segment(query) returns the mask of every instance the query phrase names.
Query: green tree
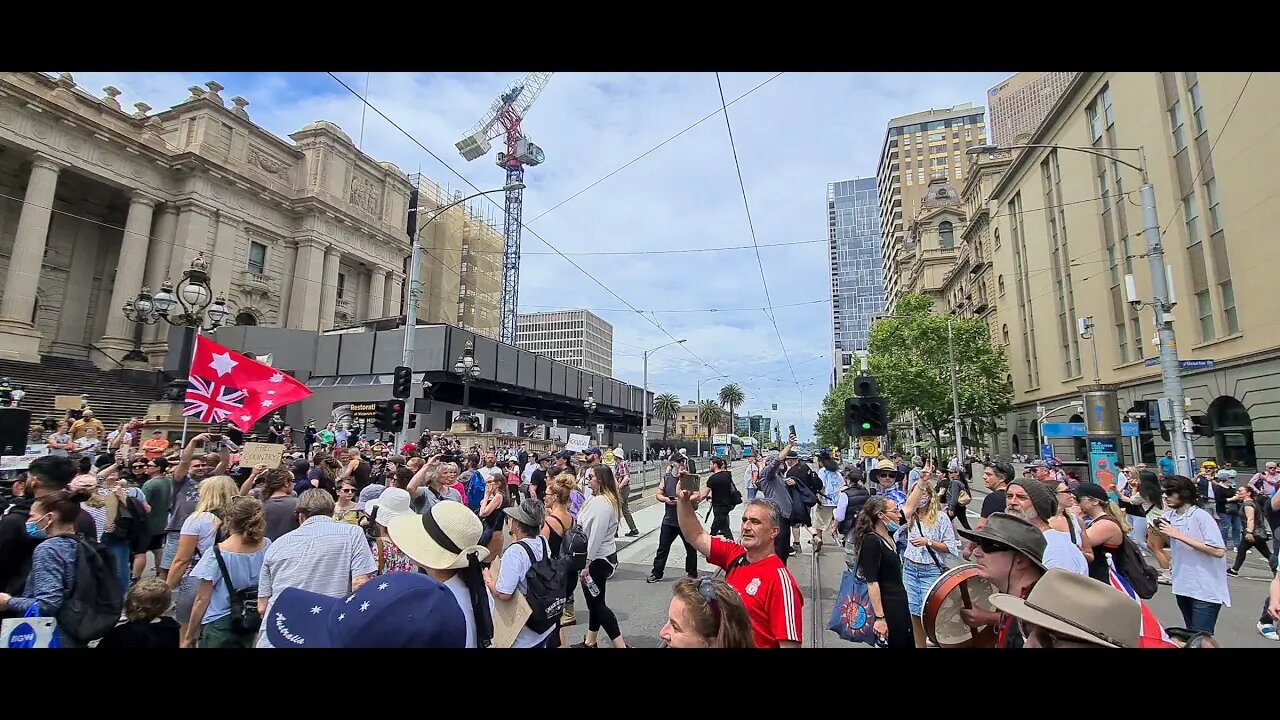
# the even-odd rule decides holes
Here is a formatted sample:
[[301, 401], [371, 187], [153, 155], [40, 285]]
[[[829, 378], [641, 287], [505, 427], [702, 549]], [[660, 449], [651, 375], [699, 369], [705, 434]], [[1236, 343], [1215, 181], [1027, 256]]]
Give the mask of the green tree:
[[654, 398], [653, 416], [663, 422], [663, 442], [665, 443], [669, 436], [670, 423], [676, 418], [680, 407], [680, 402], [678, 397], [673, 393], [663, 393]]
[[698, 419], [702, 427], [700, 431], [704, 434], [709, 436], [713, 430], [723, 422], [724, 416], [724, 411], [715, 400], [708, 399], [703, 401], [698, 411]]
[[960, 415], [966, 427], [989, 426], [995, 418], [1009, 411], [1012, 403], [1012, 389], [1007, 382], [1008, 362], [1003, 350], [991, 342], [988, 325], [981, 320], [951, 318], [933, 312], [933, 299], [921, 294], [908, 294], [899, 299], [895, 307], [895, 317], [881, 318], [871, 326], [868, 348], [870, 372], [878, 381], [881, 395], [887, 399], [891, 413], [896, 416], [906, 412], [914, 413], [917, 424], [932, 436], [936, 447], [943, 447], [943, 431], [952, 428], [951, 360], [948, 350], [948, 319], [951, 320]]
[[742, 388], [735, 383], [730, 383], [719, 390], [718, 397], [720, 404], [728, 407], [729, 415], [728, 433], [736, 433], [735, 413], [735, 409], [741, 405], [745, 400], [745, 394]]
[[814, 433], [820, 447], [833, 447], [843, 448], [847, 446], [849, 436], [844, 425], [844, 408], [845, 400], [854, 395], [853, 379], [856, 374], [851, 372], [845, 374], [838, 385], [830, 391], [824, 399], [823, 404], [814, 425]]

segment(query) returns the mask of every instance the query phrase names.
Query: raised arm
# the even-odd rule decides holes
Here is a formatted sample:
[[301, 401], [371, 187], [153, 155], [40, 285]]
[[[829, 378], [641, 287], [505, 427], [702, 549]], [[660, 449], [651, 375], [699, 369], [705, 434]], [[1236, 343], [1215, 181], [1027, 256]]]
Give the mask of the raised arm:
[[679, 490], [676, 503], [679, 526], [683, 538], [703, 556], [709, 558], [711, 550], [711, 538], [697, 518], [694, 508], [694, 499], [697, 494], [687, 490]]

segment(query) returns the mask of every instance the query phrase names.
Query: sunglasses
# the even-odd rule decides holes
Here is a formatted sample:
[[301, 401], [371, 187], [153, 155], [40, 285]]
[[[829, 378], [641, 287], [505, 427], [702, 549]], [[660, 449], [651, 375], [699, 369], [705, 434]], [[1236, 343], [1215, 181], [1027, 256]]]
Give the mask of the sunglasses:
[[713, 585], [710, 579], [706, 577], [700, 577], [698, 584], [698, 591], [701, 597], [707, 602], [713, 613], [718, 624], [720, 618], [720, 607], [714, 591]]
[[356, 489], [348, 487], [340, 488], [341, 492], [348, 493], [354, 493]]
[[1012, 552], [1013, 548], [1005, 544], [985, 539], [981, 539], [977, 541], [977, 546], [981, 549], [984, 554], [1007, 552]]

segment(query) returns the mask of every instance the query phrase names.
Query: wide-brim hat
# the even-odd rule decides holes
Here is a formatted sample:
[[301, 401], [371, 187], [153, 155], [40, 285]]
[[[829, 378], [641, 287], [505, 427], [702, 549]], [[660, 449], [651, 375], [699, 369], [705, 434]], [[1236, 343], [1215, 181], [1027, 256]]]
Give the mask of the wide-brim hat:
[[1004, 512], [996, 512], [989, 516], [981, 530], [956, 529], [957, 534], [971, 541], [987, 540], [1005, 545], [1024, 555], [1043, 571], [1047, 569], [1043, 562], [1043, 555], [1047, 546], [1047, 541], [1042, 531], [1021, 518]]
[[531, 515], [527, 512], [519, 505], [504, 508], [504, 513], [509, 517], [526, 526], [537, 527], [541, 526], [541, 521]]
[[372, 514], [376, 507], [378, 513], [376, 520], [380, 525], [387, 526], [394, 518], [410, 515], [416, 515], [411, 508], [411, 498], [406, 490], [396, 487], [390, 487], [384, 489], [378, 497], [365, 502], [365, 512]]
[[1035, 585], [1025, 600], [1011, 594], [995, 593], [988, 599], [996, 609], [1054, 633], [1109, 648], [1137, 648], [1140, 639], [1142, 622], [1141, 606], [1128, 596], [1108, 584], [1099, 582], [1088, 576], [1059, 569], [1050, 569]]
[[903, 473], [898, 468], [898, 466], [888, 459], [879, 461], [871, 471], [872, 473], [887, 472], [891, 472], [898, 477], [902, 477]]
[[388, 534], [399, 549], [418, 564], [435, 570], [460, 569], [467, 567], [469, 555], [474, 552], [482, 562], [489, 555], [488, 548], [478, 544], [484, 530], [481, 520], [467, 506], [455, 501], [441, 501], [422, 514], [397, 517], [387, 524]]

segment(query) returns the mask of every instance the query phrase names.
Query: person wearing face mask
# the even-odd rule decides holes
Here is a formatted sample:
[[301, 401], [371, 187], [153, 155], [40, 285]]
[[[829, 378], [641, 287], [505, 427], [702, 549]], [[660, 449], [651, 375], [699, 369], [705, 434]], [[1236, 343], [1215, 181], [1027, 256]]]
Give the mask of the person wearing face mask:
[[[0, 591], [16, 596], [21, 595], [31, 573], [33, 552], [42, 539], [29, 535], [27, 525], [32, 507], [36, 500], [52, 492], [68, 489], [77, 472], [77, 460], [63, 456], [43, 456], [31, 461], [21, 496], [16, 498], [0, 518]], [[96, 524], [88, 513], [81, 510], [75, 519], [75, 531], [89, 537], [96, 536]], [[88, 493], [77, 496], [77, 503], [87, 498]], [[4, 612], [0, 611], [0, 617], [10, 617]]]
[[873, 628], [883, 647], [894, 648], [916, 648], [907, 592], [903, 583], [902, 564], [896, 549], [895, 536], [899, 528], [897, 520], [900, 516], [897, 503], [887, 496], [877, 495], [867, 500], [859, 514], [851, 534], [852, 544], [847, 551], [847, 562], [866, 582], [874, 611]]
[[[80, 512], [80, 499], [66, 489], [44, 494], [32, 503], [29, 516], [24, 524], [26, 534], [39, 542], [32, 555], [30, 576], [22, 593], [16, 596], [6, 592], [0, 594], [0, 610], [21, 617], [29, 611], [41, 617], [56, 617], [70, 594], [75, 580], [78, 542], [76, 538], [76, 520]], [[79, 647], [78, 643], [57, 629], [58, 647]]]

